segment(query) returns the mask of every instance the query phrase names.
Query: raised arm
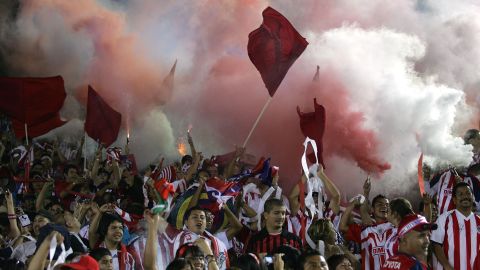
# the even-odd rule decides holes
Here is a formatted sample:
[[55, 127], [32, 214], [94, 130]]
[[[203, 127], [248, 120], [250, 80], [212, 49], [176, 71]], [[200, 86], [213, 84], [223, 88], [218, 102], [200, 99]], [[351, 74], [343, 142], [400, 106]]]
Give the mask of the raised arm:
[[329, 192], [332, 198], [331, 198], [329, 207], [330, 207], [335, 215], [339, 213], [340, 209], [340, 193], [338, 189], [331, 179], [326, 175], [321, 164], [319, 164], [317, 173], [318, 177], [322, 180], [326, 188]]
[[119, 181], [120, 183], [121, 175], [121, 170], [119, 166], [118, 161], [115, 160], [112, 162], [112, 166], [113, 184], [115, 188], [118, 187]]
[[52, 191], [54, 184], [54, 182], [53, 181], [49, 181], [44, 184], [36, 200], [36, 204], [35, 205], [36, 211], [38, 211], [43, 208], [43, 205], [45, 200], [48, 195], [48, 193]]
[[234, 166], [238, 161], [238, 159], [242, 157], [245, 152], [245, 148], [243, 147], [236, 147], [235, 152], [235, 154], [231, 161], [228, 164], [225, 170], [223, 175], [225, 179], [226, 179], [230, 178], [233, 174], [233, 170]]
[[296, 215], [298, 211], [300, 208], [299, 195], [300, 197], [300, 185], [302, 185], [305, 187], [306, 180], [306, 176], [304, 175], [302, 175], [301, 179], [298, 183], [298, 184], [294, 186], [290, 193], [288, 198], [289, 200], [290, 208], [292, 215]]
[[227, 239], [231, 240], [239, 233], [243, 226], [241, 223], [232, 211], [231, 211], [226, 203], [223, 204], [223, 209], [228, 221], [231, 224], [229, 225], [226, 231]]
[[28, 268], [28, 270], [46, 269], [45, 268], [45, 263], [48, 261], [47, 258], [50, 248], [50, 244], [54, 236], [57, 240], [57, 245], [61, 245], [62, 244], [64, 239], [62, 235], [56, 231], [52, 231], [44, 240], [40, 246], [36, 250], [35, 254], [30, 261]]
[[357, 198], [349, 204], [342, 216], [340, 222], [339, 226], [339, 230], [344, 233], [346, 233], [349, 229], [349, 224], [348, 222], [353, 210], [355, 207], [360, 205], [360, 201], [359, 198]]
[[184, 178], [188, 186], [188, 184], [192, 179], [194, 174], [196, 173], [201, 160], [203, 159], [202, 153], [200, 151], [195, 157], [193, 163], [189, 168], [186, 173]]
[[198, 238], [194, 243], [201, 249], [206, 259], [207, 263], [207, 269], [210, 270], [218, 270], [219, 268], [216, 259], [210, 246], [206, 241], [204, 238]]
[[157, 214], [153, 215], [149, 209], [144, 212], [144, 218], [146, 219], [148, 227], [147, 230], [147, 243], [146, 241], [144, 256], [143, 261], [143, 265], [145, 270], [157, 270], [157, 265], [156, 254], [157, 256], [158, 229], [160, 220], [160, 216]]
[[360, 213], [363, 225], [368, 226], [373, 225], [374, 223], [370, 215], [370, 204], [369, 204], [366, 199], [360, 206]]
[[94, 247], [97, 243], [99, 238], [97, 232], [99, 223], [103, 213], [107, 212], [112, 207], [108, 204], [104, 204], [99, 209], [97, 205], [92, 205], [91, 210], [92, 208], [94, 215], [90, 224], [88, 236], [89, 236], [89, 243], [90, 247]]
[[188, 208], [186, 209], [189, 209], [197, 205], [200, 197], [204, 188], [205, 184], [205, 178], [201, 176], [200, 178], [199, 176], [198, 183], [199, 185], [192, 197], [188, 205]]
[[193, 141], [192, 137], [189, 131], [187, 133], [188, 141], [190, 148], [192, 157], [195, 159], [195, 158], [197, 155], [197, 154]]
[[17, 219], [15, 211], [15, 208], [13, 200], [12, 193], [8, 190], [6, 190], [5, 195], [5, 197], [7, 205], [7, 211], [9, 223], [10, 231], [10, 237], [13, 239], [21, 235], [21, 233], [18, 227], [17, 223]]
[[363, 185], [363, 194], [365, 198], [365, 203], [362, 205], [367, 208], [366, 209], [366, 210], [369, 214], [371, 211], [371, 204], [369, 199], [371, 188], [371, 179], [368, 175]]

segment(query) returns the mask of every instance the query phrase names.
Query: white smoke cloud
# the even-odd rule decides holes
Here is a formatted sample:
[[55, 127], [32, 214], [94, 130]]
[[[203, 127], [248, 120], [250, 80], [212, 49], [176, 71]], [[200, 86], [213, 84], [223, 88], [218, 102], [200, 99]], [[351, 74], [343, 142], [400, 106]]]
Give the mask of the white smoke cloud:
[[385, 185], [391, 188], [394, 183], [402, 183], [401, 179], [409, 179], [416, 169], [415, 161], [422, 151], [427, 155], [434, 157], [434, 165], [468, 165], [472, 156], [471, 147], [463, 145], [463, 140], [455, 136], [453, 129], [457, 108], [466, 107], [464, 93], [459, 89], [455, 89], [439, 83], [431, 77], [421, 77], [414, 69], [415, 62], [423, 58], [426, 50], [425, 45], [418, 37], [401, 33], [384, 28], [378, 29], [363, 29], [353, 25], [327, 31], [321, 35], [312, 34], [309, 38], [311, 45], [308, 56], [315, 59], [324, 69], [334, 69], [349, 92], [349, 95], [357, 110], [365, 113], [366, 126], [379, 134], [382, 156], [392, 164], [392, 168], [384, 175]]

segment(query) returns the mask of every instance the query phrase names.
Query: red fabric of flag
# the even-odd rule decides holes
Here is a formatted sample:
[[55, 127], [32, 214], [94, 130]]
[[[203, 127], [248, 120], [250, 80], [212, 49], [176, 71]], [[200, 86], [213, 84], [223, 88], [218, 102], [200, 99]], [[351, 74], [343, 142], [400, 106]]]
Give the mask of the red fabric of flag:
[[116, 139], [118, 135], [121, 124], [121, 114], [108, 105], [90, 85], [88, 91], [87, 112], [85, 124], [84, 128], [88, 135], [95, 140], [97, 140], [106, 146], [111, 145]]
[[423, 173], [423, 152], [422, 152], [419, 158], [417, 167], [418, 175], [418, 182], [420, 193], [422, 196], [425, 192], [424, 182]]
[[60, 76], [39, 78], [24, 78], [0, 77], [0, 111], [11, 118], [16, 137], [21, 138], [25, 137], [24, 130], [24, 125], [27, 124], [28, 132], [28, 137], [36, 137], [64, 124], [65, 122], [60, 119], [58, 111], [62, 108], [66, 95], [63, 78]]
[[[301, 112], [299, 107], [297, 105], [297, 110], [300, 120], [300, 127], [302, 132], [304, 136], [312, 139], [316, 141], [317, 147], [317, 154], [319, 162], [325, 168], [322, 154], [323, 152], [323, 136], [325, 131], [326, 119], [326, 115], [325, 108], [317, 103], [316, 99], [314, 99], [314, 112], [310, 112], [306, 113]], [[315, 163], [315, 157], [313, 153], [308, 155], [310, 162]]]
[[[47, 133], [52, 130], [65, 124], [67, 122], [62, 120], [58, 112], [48, 116], [43, 120], [39, 123], [27, 125], [27, 129], [28, 136], [32, 138], [40, 136]], [[17, 138], [23, 138], [26, 136], [25, 131], [25, 124], [22, 122], [12, 118], [12, 126], [14, 130], [15, 134]]]
[[[164, 79], [162, 83], [162, 90], [164, 91], [165, 95], [165, 100], [160, 100], [160, 104], [164, 104], [170, 100], [172, 96], [174, 88], [174, 78], [177, 62], [177, 60], [176, 60], [169, 73]], [[158, 95], [161, 96], [163, 95]]]
[[262, 12], [263, 22], [261, 26], [249, 34], [249, 39], [247, 48], [249, 57], [252, 62], [260, 73], [267, 89], [271, 97], [273, 96], [291, 66], [295, 61], [303, 52], [309, 43], [297, 31], [285, 17], [277, 11], [270, 7], [268, 7]]

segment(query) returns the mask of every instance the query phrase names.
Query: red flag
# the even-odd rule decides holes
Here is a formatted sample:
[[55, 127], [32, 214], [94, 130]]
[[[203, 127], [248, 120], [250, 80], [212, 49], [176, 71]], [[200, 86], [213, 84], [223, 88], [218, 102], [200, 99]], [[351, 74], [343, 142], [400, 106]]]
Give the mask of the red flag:
[[273, 96], [291, 66], [304, 51], [308, 43], [297, 31], [285, 17], [277, 11], [270, 7], [268, 7], [262, 12], [263, 22], [261, 26], [249, 34], [249, 39], [247, 48], [249, 57], [252, 62], [259, 71], [267, 89], [271, 97]]
[[[234, 151], [221, 155], [216, 155], [211, 158], [211, 162], [217, 164], [221, 166], [226, 166], [235, 156], [235, 151]], [[247, 153], [245, 153], [240, 159], [239, 161], [243, 163], [248, 165], [252, 165], [256, 164], [255, 156], [251, 154]]]
[[424, 182], [423, 173], [423, 153], [421, 153], [420, 157], [419, 157], [417, 169], [418, 171], [418, 182], [420, 193], [422, 196], [425, 192]]
[[[52, 130], [65, 124], [67, 122], [60, 119], [59, 113], [55, 113], [54, 115], [46, 119], [39, 123], [31, 125], [27, 125], [28, 131], [28, 136], [32, 138], [40, 136], [47, 133]], [[15, 119], [12, 119], [12, 126], [14, 130], [15, 134], [17, 138], [25, 138], [25, 124]]]
[[[317, 154], [320, 164], [325, 168], [322, 154], [323, 152], [323, 137], [325, 129], [326, 119], [326, 115], [325, 108], [317, 103], [315, 97], [314, 102], [314, 112], [302, 113], [297, 105], [297, 111], [300, 118], [300, 126], [302, 133], [306, 136], [316, 141], [317, 147]], [[315, 159], [313, 153], [307, 156], [311, 162], [315, 162]]]
[[162, 103], [165, 103], [165, 101], [169, 101], [171, 99], [174, 88], [174, 78], [177, 62], [177, 60], [175, 60], [175, 62], [171, 69], [169, 73], [164, 79], [162, 83], [163, 90], [166, 91], [166, 100]]
[[60, 75], [55, 77], [39, 78], [22, 78], [0, 77], [0, 111], [4, 113], [11, 118], [15, 133], [18, 138], [24, 137], [24, 125], [27, 124], [29, 137], [36, 137], [64, 124], [65, 122], [60, 119], [58, 111], [62, 108], [66, 95], [63, 78]]
[[117, 138], [121, 123], [121, 114], [116, 111], [107, 104], [90, 85], [88, 91], [87, 112], [85, 124], [84, 128], [88, 135], [95, 140], [98, 140], [106, 146], [111, 145]]

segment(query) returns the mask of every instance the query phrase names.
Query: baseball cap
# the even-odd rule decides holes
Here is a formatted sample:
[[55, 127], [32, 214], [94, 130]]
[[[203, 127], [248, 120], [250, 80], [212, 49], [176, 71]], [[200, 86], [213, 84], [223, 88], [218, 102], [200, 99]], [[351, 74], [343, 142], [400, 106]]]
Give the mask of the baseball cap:
[[65, 269], [84, 270], [99, 270], [99, 266], [97, 261], [92, 257], [88, 255], [83, 255], [83, 256], [75, 258], [71, 263], [65, 264], [62, 265], [61, 269]]
[[398, 229], [398, 237], [402, 237], [412, 230], [422, 231], [427, 230], [434, 230], [438, 228], [437, 224], [433, 223], [429, 223], [424, 216], [413, 214], [404, 217], [399, 224]]

